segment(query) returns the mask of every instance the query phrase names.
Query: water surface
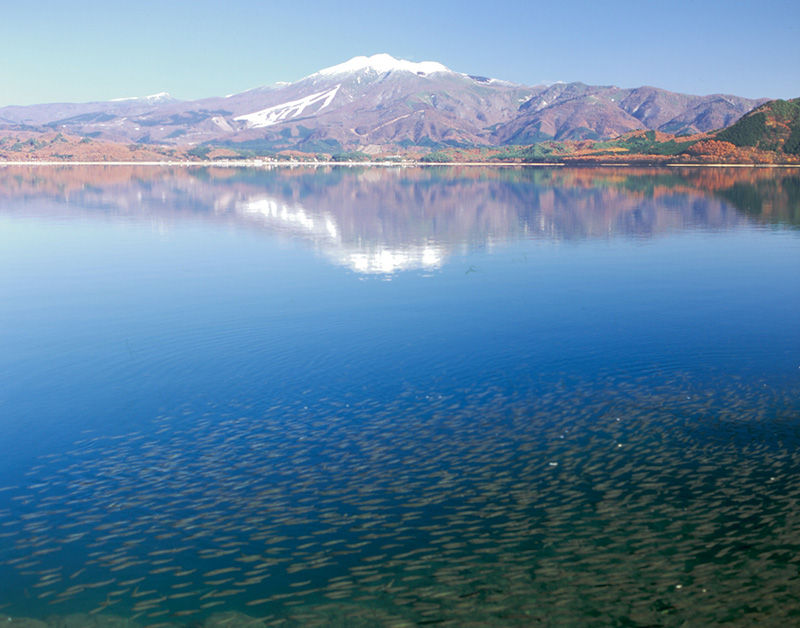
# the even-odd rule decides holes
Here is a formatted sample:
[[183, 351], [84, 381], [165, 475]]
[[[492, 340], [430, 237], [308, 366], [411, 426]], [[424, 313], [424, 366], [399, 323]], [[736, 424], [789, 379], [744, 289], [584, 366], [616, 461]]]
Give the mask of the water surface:
[[5, 447], [0, 463], [0, 612], [61, 625], [69, 615], [80, 625], [198, 625], [510, 625], [784, 625], [797, 623], [800, 472], [800, 329], [795, 318], [800, 302], [800, 175], [791, 170], [657, 169], [317, 168], [238, 169], [113, 167], [0, 168], [0, 423]]

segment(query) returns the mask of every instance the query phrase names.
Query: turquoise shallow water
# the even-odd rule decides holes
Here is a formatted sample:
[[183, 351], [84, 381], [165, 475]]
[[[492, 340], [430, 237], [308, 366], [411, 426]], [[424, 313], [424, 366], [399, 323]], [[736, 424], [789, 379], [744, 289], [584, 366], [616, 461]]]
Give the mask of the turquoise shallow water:
[[0, 420], [5, 446], [0, 466], [0, 610], [19, 624], [45, 620], [50, 625], [513, 625], [789, 625], [797, 622], [800, 462], [797, 458], [800, 378], [798, 174], [781, 171], [730, 171], [296, 168], [272, 170], [111, 168], [0, 169], [0, 383]]

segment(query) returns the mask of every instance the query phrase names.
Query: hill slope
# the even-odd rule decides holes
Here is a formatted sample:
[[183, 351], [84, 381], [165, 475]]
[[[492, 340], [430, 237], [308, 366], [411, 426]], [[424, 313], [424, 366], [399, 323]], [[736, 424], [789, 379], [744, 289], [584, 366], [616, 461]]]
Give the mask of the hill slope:
[[715, 134], [716, 140], [728, 142], [738, 147], [752, 147], [760, 150], [780, 152], [790, 155], [800, 155], [800, 97], [789, 101], [781, 100], [770, 101], [755, 109], [727, 128]]

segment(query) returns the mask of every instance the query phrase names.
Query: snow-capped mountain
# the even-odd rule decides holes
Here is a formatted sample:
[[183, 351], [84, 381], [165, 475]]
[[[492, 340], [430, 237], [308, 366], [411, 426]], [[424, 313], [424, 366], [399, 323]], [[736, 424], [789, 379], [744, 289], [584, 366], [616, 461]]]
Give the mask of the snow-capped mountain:
[[381, 74], [398, 71], [403, 72], [408, 72], [423, 76], [436, 73], [449, 73], [453, 72], [438, 62], [413, 62], [395, 59], [390, 55], [383, 53], [369, 57], [363, 56], [355, 57], [344, 63], [321, 70], [310, 77], [325, 76], [344, 76], [356, 73], [369, 72]]
[[164, 91], [159, 93], [143, 97], [125, 97], [113, 99], [108, 102], [117, 103], [143, 103], [151, 105], [156, 104], [162, 104], [174, 102], [178, 102], [168, 93]]
[[178, 102], [165, 93], [142, 98], [119, 99], [103, 103], [59, 104], [0, 108], [0, 124], [42, 126], [101, 138], [140, 143], [199, 144], [208, 142], [263, 149], [298, 148], [305, 151], [382, 150], [396, 147], [468, 144], [523, 144], [545, 140], [613, 137], [630, 130], [647, 128], [676, 133], [712, 130], [731, 123], [761, 102], [732, 96], [688, 96], [650, 87], [633, 89], [588, 86], [580, 83], [528, 86], [456, 72], [437, 62], [410, 62], [379, 53], [369, 57], [361, 56], [319, 71], [297, 81], [254, 88], [238, 94], [189, 102]]

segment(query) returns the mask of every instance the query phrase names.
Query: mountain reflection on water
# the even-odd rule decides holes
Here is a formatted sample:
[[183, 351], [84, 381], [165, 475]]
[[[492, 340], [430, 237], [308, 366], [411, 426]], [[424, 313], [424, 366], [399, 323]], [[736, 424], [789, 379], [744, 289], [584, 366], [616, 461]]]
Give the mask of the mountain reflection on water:
[[112, 166], [74, 166], [36, 167], [17, 166], [0, 168], [0, 193], [6, 198], [37, 198], [39, 212], [43, 195], [55, 203], [46, 212], [112, 215], [153, 222], [159, 229], [168, 229], [173, 220], [210, 220], [306, 241], [330, 261], [359, 273], [388, 274], [403, 270], [439, 268], [450, 253], [461, 248], [488, 248], [500, 242], [521, 239], [566, 240], [639, 236], [647, 238], [689, 228], [725, 230], [753, 221], [800, 225], [800, 174], [795, 170], [711, 168], [654, 169], [612, 168], [565, 169], [561, 168], [409, 167], [360, 167], [338, 166], [256, 168]]

